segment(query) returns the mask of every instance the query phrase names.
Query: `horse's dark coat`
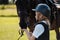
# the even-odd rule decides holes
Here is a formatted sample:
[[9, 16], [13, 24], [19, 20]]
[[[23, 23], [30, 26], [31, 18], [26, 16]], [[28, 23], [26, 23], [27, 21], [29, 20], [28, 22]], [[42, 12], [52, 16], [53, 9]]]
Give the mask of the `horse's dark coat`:
[[[33, 26], [35, 22], [35, 12], [32, 11], [33, 8], [35, 8], [38, 3], [45, 3], [49, 5], [52, 10], [51, 12], [51, 15], [50, 16], [51, 16], [51, 19], [50, 20], [51, 20], [51, 28], [54, 28], [56, 32], [56, 35], [57, 35], [57, 40], [59, 39], [59, 35], [60, 35], [59, 32], [58, 28], [60, 26], [60, 9], [59, 10], [55, 10], [57, 9], [53, 3], [55, 3], [53, 2], [52, 4], [49, 0], [47, 0], [45, 1], [45, 0], [35, 0], [33, 1], [33, 0], [30, 0], [29, 3], [28, 3], [29, 5], [26, 7], [26, 4], [24, 0], [23, 4], [25, 4], [24, 6], [22, 6], [20, 5], [21, 4], [21, 0], [19, 0], [18, 2], [16, 2], [16, 5], [17, 5], [17, 9], [21, 9], [20, 7], [26, 7], [28, 10], [27, 11], [29, 15], [29, 16], [27, 20], [29, 21], [29, 28], [32, 33], [34, 29], [34, 26]], [[57, 11], [57, 13], [56, 14], [54, 14], [54, 11]], [[17, 13], [19, 10], [17, 10]], [[24, 8], [22, 10], [24, 10]], [[19, 15], [19, 12], [18, 15]], [[54, 15], [55, 15], [55, 18]], [[54, 7], [52, 8], [52, 7]], [[20, 2], [19, 2], [20, 1]], [[20, 6], [19, 5], [20, 5]], [[54, 8], [54, 9], [53, 9]], [[53, 22], [54, 21], [54, 22]]]

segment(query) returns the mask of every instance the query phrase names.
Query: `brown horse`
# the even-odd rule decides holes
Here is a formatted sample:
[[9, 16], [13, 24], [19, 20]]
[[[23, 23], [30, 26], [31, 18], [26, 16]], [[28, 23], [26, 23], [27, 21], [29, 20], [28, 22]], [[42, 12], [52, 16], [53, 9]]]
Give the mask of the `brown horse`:
[[51, 25], [52, 30], [55, 30], [56, 34], [56, 36], [57, 40], [60, 40], [60, 34], [59, 30], [60, 24], [60, 17], [59, 19], [60, 15], [60, 6], [58, 5], [56, 5], [57, 9], [57, 13], [55, 15], [54, 13], [54, 17], [53, 21]]
[[[60, 9], [58, 8], [57, 7], [57, 12], [58, 13], [54, 14], [54, 18], [52, 23], [51, 26], [55, 31], [56, 32], [56, 36], [57, 40], [60, 40], [60, 35], [59, 31], [60, 23], [60, 18], [59, 18], [60, 16], [59, 12], [60, 14]], [[30, 29], [30, 32], [33, 32], [34, 28], [35, 20], [35, 14], [33, 13], [36, 13], [31, 10], [29, 10], [30, 12], [29, 11], [29, 16], [27, 20], [27, 22], [28, 20], [30, 24], [28, 28]], [[34, 8], [35, 8], [36, 4], [37, 6], [36, 0], [35, 2], [32, 6], [31, 9]], [[53, 10], [53, 9], [52, 8], [52, 10]], [[52, 13], [53, 13], [53, 12], [52, 11]]]
[[[60, 24], [60, 6], [58, 4], [57, 7], [57, 11], [56, 18], [56, 22], [55, 26], [56, 24], [55, 28], [56, 36], [57, 40], [60, 40], [60, 34], [59, 30]], [[58, 8], [58, 6], [59, 6], [59, 7]]]

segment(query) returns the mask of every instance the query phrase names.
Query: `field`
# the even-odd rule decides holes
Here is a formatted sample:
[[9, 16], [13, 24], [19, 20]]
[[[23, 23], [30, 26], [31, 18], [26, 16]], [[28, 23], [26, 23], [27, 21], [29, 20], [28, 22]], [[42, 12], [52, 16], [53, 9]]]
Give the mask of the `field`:
[[[17, 39], [19, 36], [18, 32], [19, 28], [18, 21], [19, 23], [18, 17], [0, 17], [0, 40], [17, 40]], [[50, 31], [50, 40], [57, 40], [55, 38], [55, 34], [54, 30], [52, 31]], [[24, 36], [19, 40], [27, 40], [27, 37], [25, 33], [24, 32]]]
[[[19, 20], [19, 18], [17, 17], [0, 17], [0, 40], [17, 40], [19, 36], [18, 29], [19, 31], [19, 24], [18, 26]], [[0, 10], [0, 15], [17, 15], [16, 9], [6, 9], [4, 10]], [[50, 40], [56, 40], [56, 36], [55, 38], [56, 34], [55, 36], [55, 31], [53, 30], [54, 31], [50, 31]], [[20, 40], [28, 40], [26, 35], [25, 32], [23, 38], [22, 36]]]
[[[18, 32], [19, 28], [18, 23], [18, 18], [14, 17], [16, 18], [12, 17], [0, 17], [0, 40], [17, 40], [17, 39], [19, 36]], [[26, 38], [25, 37], [25, 39], [26, 39]]]

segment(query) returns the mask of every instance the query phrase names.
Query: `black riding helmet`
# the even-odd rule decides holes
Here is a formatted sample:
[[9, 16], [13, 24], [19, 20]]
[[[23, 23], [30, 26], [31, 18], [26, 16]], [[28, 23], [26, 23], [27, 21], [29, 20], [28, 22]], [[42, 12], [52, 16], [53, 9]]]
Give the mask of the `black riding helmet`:
[[43, 13], [42, 14], [48, 18], [49, 18], [50, 14], [51, 14], [51, 10], [49, 6], [46, 4], [38, 4], [36, 8], [31, 10], [35, 11]]

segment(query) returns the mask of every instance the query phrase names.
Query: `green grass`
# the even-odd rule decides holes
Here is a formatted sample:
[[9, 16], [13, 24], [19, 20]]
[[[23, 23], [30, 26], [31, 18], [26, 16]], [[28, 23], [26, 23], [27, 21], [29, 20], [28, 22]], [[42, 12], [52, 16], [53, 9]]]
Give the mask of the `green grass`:
[[17, 13], [16, 9], [3, 9], [5, 10], [0, 10], [0, 15], [7, 15], [5, 16], [10, 15], [17, 15]]
[[13, 9], [17, 7], [14, 5], [0, 5], [0, 9], [2, 9], [4, 6], [4, 9]]
[[[17, 17], [0, 17], [0, 40], [17, 40], [18, 36], [19, 38], [18, 29], [19, 31], [18, 19]], [[20, 39], [23, 40], [21, 39], [25, 40], [28, 38], [24, 37], [27, 35], [25, 35]]]
[[[15, 5], [4, 5], [6, 6], [2, 5], [0, 5], [0, 12], [0, 16], [17, 16], [17, 12], [16, 7]], [[4, 6], [5, 9], [1, 9], [3, 6]]]
[[50, 31], [50, 40], [56, 40], [56, 35], [54, 30]]
[[[0, 40], [17, 40], [17, 39], [19, 36], [18, 32], [19, 28], [19, 24], [18, 26], [19, 21], [18, 17], [0, 17]], [[55, 35], [56, 37], [54, 30], [52, 31], [50, 31], [50, 40], [56, 40]], [[19, 40], [28, 40], [26, 34], [24, 32], [24, 36]]]

